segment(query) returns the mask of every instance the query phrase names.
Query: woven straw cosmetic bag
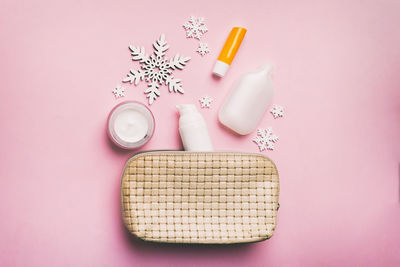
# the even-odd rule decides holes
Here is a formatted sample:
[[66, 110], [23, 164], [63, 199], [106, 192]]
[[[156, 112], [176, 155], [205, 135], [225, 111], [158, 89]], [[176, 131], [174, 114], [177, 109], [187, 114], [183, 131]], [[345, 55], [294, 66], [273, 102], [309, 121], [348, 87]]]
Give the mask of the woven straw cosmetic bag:
[[272, 236], [276, 226], [279, 192], [279, 181], [278, 174], [275, 164], [268, 158], [262, 155], [245, 153], [215, 152], [154, 151], [140, 153], [133, 156], [126, 163], [122, 178], [121, 189], [122, 210], [124, 223], [129, 231], [141, 239], [156, 242], [179, 243], [224, 244], [254, 242], [265, 240]]

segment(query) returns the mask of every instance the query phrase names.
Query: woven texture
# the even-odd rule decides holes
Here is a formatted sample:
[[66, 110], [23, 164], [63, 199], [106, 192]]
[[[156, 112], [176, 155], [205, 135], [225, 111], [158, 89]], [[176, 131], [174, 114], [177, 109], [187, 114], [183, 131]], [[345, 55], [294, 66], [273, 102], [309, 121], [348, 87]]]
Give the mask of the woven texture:
[[266, 157], [256, 154], [210, 152], [204, 153], [178, 152], [147, 152], [134, 156], [127, 162], [122, 179], [121, 190], [123, 218], [128, 230], [140, 238], [148, 241], [182, 243], [230, 243], [253, 242], [264, 240], [272, 236], [276, 225], [279, 191], [279, 183], [277, 170], [273, 162]]

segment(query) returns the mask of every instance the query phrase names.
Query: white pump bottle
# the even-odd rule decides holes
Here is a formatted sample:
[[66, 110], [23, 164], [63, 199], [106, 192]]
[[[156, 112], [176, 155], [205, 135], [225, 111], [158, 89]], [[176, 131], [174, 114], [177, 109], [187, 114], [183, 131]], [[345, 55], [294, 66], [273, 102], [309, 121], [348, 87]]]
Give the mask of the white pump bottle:
[[187, 151], [212, 151], [213, 148], [205, 120], [193, 104], [183, 104], [176, 106], [179, 111], [180, 115], [179, 124], [179, 130], [184, 148]]
[[270, 64], [265, 64], [260, 70], [244, 74], [229, 93], [219, 111], [219, 119], [222, 124], [241, 135], [246, 135], [254, 131], [267, 109], [273, 97], [273, 86], [270, 78], [270, 74], [272, 67]]

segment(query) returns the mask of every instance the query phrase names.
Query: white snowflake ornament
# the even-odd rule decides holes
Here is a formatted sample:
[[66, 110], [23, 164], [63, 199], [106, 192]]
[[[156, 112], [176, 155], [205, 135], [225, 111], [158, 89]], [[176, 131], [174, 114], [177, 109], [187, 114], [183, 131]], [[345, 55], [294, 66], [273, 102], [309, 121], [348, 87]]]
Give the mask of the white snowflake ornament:
[[200, 97], [199, 101], [201, 105], [201, 108], [210, 108], [211, 104], [211, 103], [213, 100], [212, 98], [208, 96], [205, 96], [201, 98]]
[[282, 106], [274, 105], [273, 106], [271, 110], [270, 109], [270, 114], [271, 112], [274, 118], [275, 119], [281, 117], [285, 116], [284, 115], [284, 108]]
[[264, 151], [266, 149], [270, 150], [274, 150], [274, 145], [278, 140], [278, 136], [274, 134], [273, 133], [271, 128], [268, 128], [264, 130], [262, 129], [258, 129], [257, 134], [258, 134], [253, 140], [258, 146], [260, 151]]
[[155, 42], [153, 43], [154, 51], [152, 55], [146, 54], [144, 47], [129, 46], [133, 61], [138, 61], [142, 64], [141, 66], [142, 70], [130, 70], [130, 72], [123, 81], [133, 83], [136, 85], [142, 80], [146, 80], [148, 88], [144, 92], [147, 96], [150, 106], [156, 98], [160, 96], [159, 86], [163, 84], [167, 85], [170, 92], [175, 92], [184, 93], [182, 86], [181, 80], [175, 78], [171, 75], [173, 70], [178, 69], [182, 70], [186, 64], [186, 62], [190, 60], [190, 57], [186, 57], [176, 54], [174, 58], [168, 59], [165, 55], [169, 47], [165, 39], [165, 35], [163, 33], [160, 38]]
[[211, 52], [210, 51], [208, 47], [208, 44], [206, 43], [201, 43], [200, 41], [198, 49], [196, 51], [203, 56], [207, 53]]
[[126, 90], [122, 87], [118, 85], [118, 86], [115, 87], [113, 91], [112, 91], [115, 96], [115, 98], [125, 97], [123, 96], [125, 96], [124, 91]]
[[185, 28], [186, 32], [186, 37], [189, 38], [195, 38], [199, 40], [201, 40], [200, 39], [204, 33], [206, 33], [208, 30], [204, 23], [204, 18], [201, 17], [197, 18], [195, 16], [191, 16], [188, 22], [187, 22], [182, 26]]

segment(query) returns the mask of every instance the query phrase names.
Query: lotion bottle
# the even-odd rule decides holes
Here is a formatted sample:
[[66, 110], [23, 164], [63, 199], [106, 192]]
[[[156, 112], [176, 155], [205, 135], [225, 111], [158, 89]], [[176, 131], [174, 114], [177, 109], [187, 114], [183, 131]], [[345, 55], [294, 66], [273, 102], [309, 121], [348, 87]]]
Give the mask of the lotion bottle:
[[206, 123], [204, 119], [193, 104], [182, 104], [176, 106], [179, 111], [180, 115], [179, 124], [179, 130], [184, 148], [187, 151], [212, 151], [213, 149], [210, 136], [209, 135]]
[[273, 86], [270, 78], [270, 74], [272, 67], [270, 64], [265, 64], [262, 68], [257, 71], [244, 74], [238, 81], [229, 93], [219, 111], [219, 120], [222, 124], [241, 135], [246, 135], [254, 131], [260, 121], [265, 113], [273, 97]]

